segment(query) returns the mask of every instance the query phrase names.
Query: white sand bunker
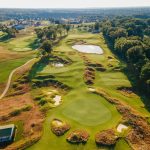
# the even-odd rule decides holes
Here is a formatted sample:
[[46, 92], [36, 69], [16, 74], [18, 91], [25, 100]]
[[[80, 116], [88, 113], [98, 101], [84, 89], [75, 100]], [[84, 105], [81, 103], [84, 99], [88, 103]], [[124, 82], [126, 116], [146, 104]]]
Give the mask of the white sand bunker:
[[62, 121], [56, 119], [52, 121], [54, 122], [52, 123], [54, 123], [58, 126], [61, 126], [63, 124]]
[[33, 49], [29, 48], [23, 48], [17, 47], [13, 49], [16, 51], [31, 51]]
[[52, 99], [55, 101], [54, 105], [56, 106], [60, 105], [61, 100], [61, 96], [57, 95]]
[[53, 63], [52, 65], [56, 67], [64, 67], [64, 64], [60, 63]]
[[123, 132], [121, 131], [128, 129], [128, 127], [122, 124], [119, 124], [117, 128], [118, 133], [119, 132]]
[[95, 92], [95, 89], [93, 88], [89, 88], [87, 89], [91, 92]]
[[76, 45], [72, 46], [72, 48], [80, 52], [87, 53], [99, 54], [103, 54], [103, 51], [101, 47], [93, 45]]

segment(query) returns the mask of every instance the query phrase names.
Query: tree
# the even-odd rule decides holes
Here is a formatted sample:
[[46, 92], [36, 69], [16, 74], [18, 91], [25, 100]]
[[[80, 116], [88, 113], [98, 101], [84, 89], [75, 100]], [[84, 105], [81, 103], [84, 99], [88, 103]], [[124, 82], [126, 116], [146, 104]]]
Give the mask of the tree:
[[143, 81], [145, 81], [150, 80], [150, 62], [148, 62], [142, 67], [141, 71], [141, 75], [140, 76]]
[[43, 42], [41, 48], [42, 50], [48, 54], [50, 54], [52, 51], [52, 42], [49, 40], [47, 40]]
[[129, 61], [133, 63], [137, 63], [140, 59], [143, 60], [144, 60], [145, 57], [143, 53], [143, 47], [139, 46], [133, 46], [135, 47], [130, 47], [132, 48], [128, 49], [127, 53], [127, 57]]
[[46, 33], [46, 37], [49, 39], [52, 39], [53, 35], [53, 31], [52, 30], [48, 30]]
[[38, 38], [41, 39], [43, 38], [44, 34], [43, 30], [39, 28], [35, 29], [35, 31], [37, 35]]
[[135, 46], [141, 46], [141, 42], [140, 41], [136, 39], [133, 39], [129, 38], [131, 39], [123, 37], [122, 38], [118, 38], [115, 42], [115, 44], [114, 48], [117, 53], [120, 54], [121, 57], [124, 58], [126, 57], [126, 54], [127, 50]]
[[68, 31], [69, 32], [71, 28], [70, 25], [66, 25], [65, 28], [67, 32], [68, 35]]
[[94, 26], [95, 31], [96, 30], [99, 30], [100, 28], [100, 23], [98, 22], [96, 22]]

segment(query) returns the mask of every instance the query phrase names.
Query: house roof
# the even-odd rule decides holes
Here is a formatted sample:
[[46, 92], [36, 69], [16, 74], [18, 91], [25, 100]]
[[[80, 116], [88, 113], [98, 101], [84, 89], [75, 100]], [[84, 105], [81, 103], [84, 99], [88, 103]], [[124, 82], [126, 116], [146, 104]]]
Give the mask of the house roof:
[[15, 126], [14, 124], [12, 124], [8, 125], [0, 126], [0, 143], [2, 141], [6, 141], [11, 140], [14, 132]]

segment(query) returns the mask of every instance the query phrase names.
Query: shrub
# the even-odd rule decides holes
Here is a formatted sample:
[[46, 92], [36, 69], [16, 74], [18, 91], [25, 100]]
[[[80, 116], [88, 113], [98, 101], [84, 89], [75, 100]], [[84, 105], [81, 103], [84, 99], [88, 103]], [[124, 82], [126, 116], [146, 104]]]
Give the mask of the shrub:
[[114, 130], [108, 129], [110, 130], [107, 130], [100, 132], [96, 134], [95, 139], [96, 144], [100, 145], [109, 146], [114, 145], [116, 142], [118, 138], [115, 134]]
[[86, 143], [88, 141], [89, 135], [85, 130], [76, 130], [72, 132], [67, 136], [67, 141], [71, 143], [77, 144], [78, 143]]
[[16, 109], [14, 110], [9, 114], [12, 116], [16, 116], [20, 114], [21, 112], [21, 110], [20, 109]]
[[41, 99], [38, 104], [42, 106], [46, 104], [48, 102], [44, 99]]
[[33, 108], [32, 107], [31, 105], [27, 105], [21, 109], [23, 110], [21, 111], [29, 111]]

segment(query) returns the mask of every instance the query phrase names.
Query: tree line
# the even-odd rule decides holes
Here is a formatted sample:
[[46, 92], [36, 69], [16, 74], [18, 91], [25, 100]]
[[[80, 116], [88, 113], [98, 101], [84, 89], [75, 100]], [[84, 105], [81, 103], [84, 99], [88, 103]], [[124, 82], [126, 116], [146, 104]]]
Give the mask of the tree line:
[[65, 36], [69, 34], [68, 33], [71, 27], [70, 25], [60, 24], [57, 25], [53, 24], [47, 27], [41, 28], [42, 27], [38, 28], [35, 28], [35, 30], [37, 37], [40, 41], [41, 44], [40, 49], [40, 51], [41, 49], [40, 54], [45, 55], [47, 54], [48, 55], [52, 52], [53, 48], [53, 44], [54, 44], [56, 40], [60, 39]]
[[137, 83], [139, 83], [137, 86], [142, 90], [150, 95], [150, 19], [141, 19], [130, 17], [117, 17], [111, 20], [106, 19], [102, 21], [100, 25], [102, 29], [102, 32], [108, 44], [115, 53], [122, 59], [127, 62], [128, 66], [128, 70], [129, 70], [133, 73], [136, 78]]
[[16, 33], [18, 33], [18, 30], [14, 29], [16, 28], [10, 27], [5, 26], [7, 25], [0, 24], [0, 31], [4, 32], [6, 34], [5, 37], [6, 38], [12, 38], [16, 37]]

